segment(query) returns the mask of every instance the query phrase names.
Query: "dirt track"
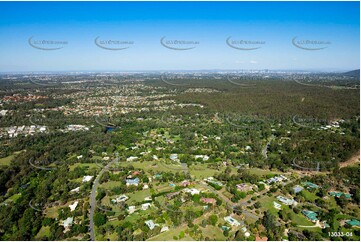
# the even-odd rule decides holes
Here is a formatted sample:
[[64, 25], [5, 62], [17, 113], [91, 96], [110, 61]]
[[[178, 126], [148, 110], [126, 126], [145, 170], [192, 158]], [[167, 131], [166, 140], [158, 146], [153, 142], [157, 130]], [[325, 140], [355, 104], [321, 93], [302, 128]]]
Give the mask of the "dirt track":
[[344, 162], [340, 163], [340, 168], [341, 168], [355, 164], [359, 162], [360, 162], [360, 151], [358, 151], [358, 152], [351, 157], [351, 158]]

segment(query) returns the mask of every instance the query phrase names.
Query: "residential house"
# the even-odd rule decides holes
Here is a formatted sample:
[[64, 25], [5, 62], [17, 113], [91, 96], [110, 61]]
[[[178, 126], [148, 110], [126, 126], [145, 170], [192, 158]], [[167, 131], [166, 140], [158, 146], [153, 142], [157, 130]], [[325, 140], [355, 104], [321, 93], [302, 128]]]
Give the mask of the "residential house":
[[227, 222], [232, 226], [240, 226], [241, 224], [240, 222], [230, 216], [226, 216], [228, 217], [224, 217], [224, 220]]
[[275, 208], [279, 210], [281, 209], [281, 204], [277, 203], [278, 202], [273, 202]]
[[111, 200], [111, 201], [115, 203], [124, 202], [129, 199], [129, 197], [125, 195], [122, 195], [116, 198]]
[[298, 185], [297, 184], [294, 188], [293, 186], [294, 193], [296, 194], [302, 191], [304, 188]]
[[134, 213], [136, 211], [136, 207], [134, 206], [130, 206], [127, 208], [127, 212], [130, 214]]
[[150, 208], [151, 207], [151, 203], [144, 203], [145, 204], [142, 204], [141, 208], [143, 209], [141, 210], [146, 210]]
[[188, 189], [190, 188], [185, 188], [183, 191], [187, 193], [190, 193], [191, 195], [200, 194], [200, 191], [194, 188]]
[[289, 199], [285, 197], [281, 196], [277, 196], [277, 199], [281, 202], [286, 205], [294, 205], [296, 203], [294, 199]]
[[308, 190], [317, 189], [319, 188], [319, 186], [313, 183], [309, 182], [304, 182], [302, 183]]
[[131, 156], [127, 158], [126, 161], [129, 162], [137, 160], [139, 158], [136, 156]]
[[346, 221], [346, 224], [348, 224], [352, 226], [353, 227], [360, 227], [360, 221], [356, 220], [357, 219], [354, 219]]
[[334, 197], [339, 197], [343, 196], [348, 199], [350, 199], [352, 195], [350, 194], [345, 193], [337, 191], [332, 191], [328, 193], [330, 194], [329, 195], [333, 196]]
[[93, 176], [84, 176], [82, 180], [82, 182], [88, 182], [92, 180]]
[[307, 210], [303, 210], [302, 212], [307, 218], [309, 220], [315, 223], [318, 221], [317, 214], [316, 212], [311, 211]]
[[75, 201], [73, 204], [69, 205], [70, 210], [71, 212], [75, 210], [78, 204], [78, 201]]
[[202, 203], [215, 205], [216, 203], [216, 199], [212, 198], [201, 198], [200, 200]]
[[160, 232], [162, 233], [163, 232], [169, 231], [169, 230], [168, 226], [164, 226], [162, 227]]
[[171, 199], [179, 194], [180, 194], [179, 190], [178, 192], [175, 192], [166, 194], [166, 197], [169, 199]]
[[251, 191], [252, 190], [252, 186], [244, 183], [240, 184], [237, 184], [236, 186], [238, 191], [245, 192]]
[[74, 218], [72, 217], [68, 217], [67, 219], [63, 221], [63, 226], [66, 230], [67, 229], [72, 226]]
[[147, 220], [149, 221], [145, 221], [145, 224], [150, 228], [148, 229], [153, 230], [154, 229], [156, 225], [154, 224], [153, 220]]
[[179, 184], [184, 187], [189, 186], [187, 185], [192, 185], [190, 184], [192, 183], [186, 180], [183, 181]]
[[80, 191], [80, 187], [77, 187], [75, 188], [69, 191], [72, 192], [79, 192]]
[[139, 178], [137, 177], [138, 178], [130, 179], [126, 179], [126, 185], [128, 186], [133, 185], [138, 186], [139, 182]]

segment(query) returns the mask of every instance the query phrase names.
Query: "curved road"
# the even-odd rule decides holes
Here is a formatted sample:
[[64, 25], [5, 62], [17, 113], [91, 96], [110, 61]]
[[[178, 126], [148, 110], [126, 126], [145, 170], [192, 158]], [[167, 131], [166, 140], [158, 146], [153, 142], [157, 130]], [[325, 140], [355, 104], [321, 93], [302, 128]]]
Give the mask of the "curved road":
[[90, 237], [91, 241], [95, 241], [94, 226], [94, 222], [93, 218], [96, 206], [96, 194], [97, 188], [99, 184], [99, 180], [104, 172], [112, 165], [117, 162], [119, 161], [119, 157], [117, 155], [116, 158], [107, 164], [99, 173], [94, 181], [90, 196], [90, 214], [89, 219], [90, 217], [90, 223], [89, 227]]
[[268, 148], [270, 144], [275, 137], [276, 136], [272, 135], [269, 140], [267, 144], [266, 144], [262, 150], [262, 154], [264, 158], [265, 159], [269, 158], [268, 157], [267, 154]]

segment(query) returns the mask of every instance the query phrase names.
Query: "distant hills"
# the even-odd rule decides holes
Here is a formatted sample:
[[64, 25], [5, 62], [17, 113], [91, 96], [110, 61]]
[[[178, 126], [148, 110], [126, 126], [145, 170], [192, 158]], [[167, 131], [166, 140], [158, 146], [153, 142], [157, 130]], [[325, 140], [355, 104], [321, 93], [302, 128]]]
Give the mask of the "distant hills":
[[347, 76], [358, 78], [360, 78], [360, 69], [356, 69], [358, 70], [354, 70], [342, 73], [342, 75]]

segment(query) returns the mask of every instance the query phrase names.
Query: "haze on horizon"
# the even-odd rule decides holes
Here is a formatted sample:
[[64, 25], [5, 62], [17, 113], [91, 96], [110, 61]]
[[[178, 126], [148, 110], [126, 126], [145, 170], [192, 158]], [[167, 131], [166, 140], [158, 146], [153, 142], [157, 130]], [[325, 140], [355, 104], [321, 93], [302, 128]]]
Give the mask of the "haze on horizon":
[[[116, 71], [195, 70], [260, 70], [264, 69], [278, 70], [346, 71], [360, 68], [359, 29], [359, 2], [172, 2], [35, 2], [31, 3], [19, 2], [1, 2], [0, 7], [4, 10], [0, 19], [0, 35], [2, 40], [0, 44], [0, 72], [75, 71]], [[295, 38], [306, 40], [329, 41], [327, 48], [311, 51], [296, 47], [291, 41]], [[32, 47], [29, 43], [30, 38], [40, 40], [67, 41], [62, 48], [48, 51]], [[95, 45], [97, 37], [104, 40], [119, 40], [132, 42], [125, 50], [108, 50]], [[260, 48], [252, 50], [240, 50], [227, 45], [226, 40], [230, 37], [235, 40], [261, 41]], [[163, 36], [167, 40], [181, 40], [197, 42], [187, 50], [176, 50], [164, 47], [161, 43]]]

